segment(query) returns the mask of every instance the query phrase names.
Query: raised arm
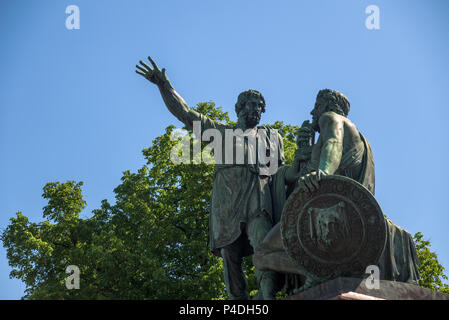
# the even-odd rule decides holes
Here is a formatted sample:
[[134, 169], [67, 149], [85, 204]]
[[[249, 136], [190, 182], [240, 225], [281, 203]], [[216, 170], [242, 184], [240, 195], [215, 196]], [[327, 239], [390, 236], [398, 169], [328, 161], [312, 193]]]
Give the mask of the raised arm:
[[344, 125], [342, 119], [334, 114], [326, 112], [321, 115], [319, 120], [320, 136], [316, 144], [320, 146], [320, 151], [319, 162], [317, 170], [300, 177], [298, 181], [298, 187], [305, 191], [312, 192], [318, 188], [319, 188], [319, 182], [323, 175], [331, 175], [336, 172], [340, 164], [342, 156], [343, 147]]
[[193, 121], [201, 121], [203, 125], [209, 122], [209, 126], [213, 126], [213, 121], [207, 118], [194, 110], [190, 109], [184, 99], [174, 90], [165, 73], [165, 67], [161, 71], [151, 57], [147, 57], [154, 68], [152, 68], [143, 61], [139, 61], [141, 65], [136, 65], [136, 72], [144, 77], [144, 78], [157, 85], [160, 91], [162, 97], [169, 111], [178, 119], [185, 124], [186, 128], [192, 129]]

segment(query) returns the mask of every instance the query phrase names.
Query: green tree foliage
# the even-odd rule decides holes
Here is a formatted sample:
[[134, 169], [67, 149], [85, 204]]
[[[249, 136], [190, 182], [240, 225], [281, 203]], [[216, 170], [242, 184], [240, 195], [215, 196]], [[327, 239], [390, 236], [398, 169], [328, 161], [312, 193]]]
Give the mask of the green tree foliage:
[[414, 235], [414, 240], [417, 252], [419, 263], [420, 261], [419, 269], [420, 277], [419, 284], [424, 287], [442, 292], [449, 293], [449, 285], [442, 282], [449, 279], [444, 273], [445, 268], [439, 263], [436, 253], [430, 251], [431, 243], [427, 240], [423, 240], [423, 236], [421, 232], [419, 232]]
[[82, 197], [81, 190], [82, 182], [78, 183], [70, 181], [64, 183], [49, 183], [44, 187], [43, 198], [48, 199], [48, 205], [44, 207], [43, 216], [46, 220], [40, 223], [33, 223], [19, 211], [15, 218], [11, 218], [11, 223], [2, 234], [3, 245], [7, 248], [7, 256], [13, 269], [9, 276], [23, 280], [27, 287], [26, 296], [30, 298], [61, 298], [67, 296], [64, 284], [66, 266], [73, 264], [81, 266], [86, 258], [83, 253], [85, 238], [90, 236], [89, 221], [79, 219], [79, 214], [86, 204]]

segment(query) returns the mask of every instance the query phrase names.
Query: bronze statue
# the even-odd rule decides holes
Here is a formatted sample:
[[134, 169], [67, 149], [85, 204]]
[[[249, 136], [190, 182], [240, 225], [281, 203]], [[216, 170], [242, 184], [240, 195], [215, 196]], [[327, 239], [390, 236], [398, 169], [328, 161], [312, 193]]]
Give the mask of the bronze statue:
[[[272, 199], [270, 189], [271, 175], [263, 173], [264, 165], [257, 158], [255, 163], [250, 163], [247, 159], [248, 147], [245, 143], [245, 163], [236, 163], [235, 156], [230, 163], [215, 164], [214, 175], [214, 183], [212, 192], [209, 229], [211, 250], [214, 254], [223, 258], [224, 276], [227, 291], [231, 299], [248, 299], [247, 284], [242, 268], [242, 258], [252, 254], [254, 248], [260, 244], [273, 225]], [[261, 93], [255, 90], [244, 91], [238, 97], [235, 109], [238, 118], [237, 125], [232, 127], [211, 119], [189, 108], [186, 102], [174, 89], [165, 75], [165, 69], [159, 70], [155, 62], [149, 57], [152, 68], [142, 60], [135, 71], [151, 82], [157, 85], [168, 110], [188, 128], [192, 129], [194, 121], [199, 121], [201, 126], [201, 135], [205, 130], [212, 129], [219, 130], [225, 146], [227, 130], [244, 132], [245, 136], [260, 140], [267, 139], [261, 135], [263, 131], [271, 138], [275, 137], [278, 142], [270, 151], [276, 153], [277, 165], [283, 165], [284, 159], [282, 137], [274, 130], [264, 127], [258, 127], [261, 115], [265, 110], [265, 100]], [[266, 299], [273, 299], [276, 291], [276, 273], [271, 271], [261, 271], [256, 268], [255, 272], [259, 285], [260, 297]], [[232, 140], [231, 152], [237, 147]]]
[[[216, 159], [211, 203], [209, 228], [211, 250], [214, 254], [223, 258], [224, 274], [227, 291], [231, 299], [248, 299], [247, 284], [242, 268], [242, 258], [254, 252], [253, 260], [259, 287], [258, 298], [273, 299], [281, 283], [278, 276], [283, 273], [287, 275], [287, 285], [289, 293], [300, 291], [332, 277], [352, 275], [360, 276], [367, 264], [378, 264], [382, 279], [417, 283], [418, 278], [416, 250], [411, 235], [384, 217], [374, 197], [375, 183], [373, 155], [369, 143], [347, 116], [350, 109], [349, 101], [342, 93], [327, 89], [319, 91], [312, 113], [312, 123], [305, 121], [299, 131], [294, 163], [290, 166], [284, 166], [282, 137], [273, 129], [258, 125], [262, 114], [265, 110], [265, 100], [261, 93], [255, 90], [244, 91], [238, 97], [235, 108], [238, 119], [236, 126], [230, 126], [211, 119], [189, 108], [183, 99], [174, 89], [165, 75], [165, 69], [159, 70], [155, 62], [149, 57], [152, 68], [142, 60], [135, 71], [157, 86], [169, 111], [189, 128], [195, 130], [195, 124], [199, 124], [199, 131], [193, 133], [202, 140], [208, 130], [215, 130], [214, 140], [220, 140], [227, 160]], [[277, 155], [268, 162], [262, 159], [265, 153]], [[232, 152], [242, 146], [240, 157]], [[321, 134], [314, 145], [314, 132]], [[267, 167], [274, 164], [275, 171], [266, 171]], [[249, 141], [265, 142], [256, 146]], [[228, 131], [232, 132], [231, 141], [227, 137]]]
[[[288, 214], [297, 217], [295, 211], [300, 211], [307, 201], [312, 201], [318, 190], [323, 193], [323, 177], [337, 177], [332, 180], [326, 179], [326, 188], [338, 187], [338, 176], [344, 176], [364, 186], [366, 202], [347, 198], [348, 203], [359, 204], [358, 202], [370, 204], [375, 207], [377, 203], [373, 197], [375, 188], [374, 165], [373, 156], [369, 143], [352, 122], [347, 117], [350, 107], [348, 99], [342, 94], [334, 90], [324, 89], [318, 93], [315, 106], [311, 113], [312, 117], [311, 128], [320, 133], [317, 143], [311, 148], [309, 161], [304, 161], [304, 153], [296, 152], [302, 155], [299, 171], [301, 176], [298, 180], [295, 191], [289, 195], [296, 199], [287, 199], [289, 193], [280, 201], [278, 210], [283, 210], [281, 223], [276, 224], [255, 252], [253, 259], [255, 266], [261, 270], [272, 270], [291, 275], [297, 275], [295, 292], [301, 291], [327, 279], [338, 271], [329, 269], [323, 273], [315, 270], [317, 264], [310, 260], [315, 257], [319, 260], [318, 251], [327, 245], [327, 257], [321, 258], [329, 258], [334, 251], [339, 251], [336, 243], [349, 235], [353, 235], [352, 244], [362, 240], [356, 234], [349, 232], [346, 224], [335, 220], [337, 216], [343, 219], [344, 215], [339, 215], [345, 206], [345, 201], [333, 200], [326, 207], [324, 198], [315, 201], [317, 208], [309, 205], [308, 211], [302, 214], [310, 223], [306, 226], [301, 225], [300, 220], [293, 220], [285, 216]], [[372, 240], [367, 242], [364, 250], [372, 251], [370, 256], [359, 261], [373, 261], [379, 265], [382, 279], [417, 283], [418, 277], [416, 252], [411, 235], [395, 225], [388, 219], [383, 219], [379, 208], [368, 209], [364, 207], [359, 209], [362, 215], [373, 212], [372, 216], [366, 217], [373, 223]], [[305, 235], [309, 230], [313, 230], [309, 236], [318, 239], [313, 246], [309, 246], [309, 255], [297, 249], [293, 257], [295, 250], [287, 247], [295, 245], [299, 241], [303, 250]], [[277, 179], [288, 184], [294, 183], [297, 178], [295, 171], [288, 168], [278, 172]], [[337, 226], [343, 226], [342, 230], [335, 230], [333, 238], [328, 238], [326, 227], [328, 223]], [[302, 141], [307, 141], [307, 132], [313, 142], [312, 133], [306, 128], [302, 133]], [[335, 195], [341, 198], [336, 189], [329, 189], [326, 195]], [[358, 272], [367, 265], [354, 266], [354, 271]], [[341, 191], [351, 188], [350, 183], [343, 187]], [[288, 230], [283, 233], [282, 226]], [[300, 259], [307, 259], [302, 264]], [[306, 150], [310, 147], [306, 142]], [[347, 267], [343, 272], [348, 273]], [[294, 166], [298, 166], [296, 159]], [[349, 198], [353, 195], [350, 191]]]

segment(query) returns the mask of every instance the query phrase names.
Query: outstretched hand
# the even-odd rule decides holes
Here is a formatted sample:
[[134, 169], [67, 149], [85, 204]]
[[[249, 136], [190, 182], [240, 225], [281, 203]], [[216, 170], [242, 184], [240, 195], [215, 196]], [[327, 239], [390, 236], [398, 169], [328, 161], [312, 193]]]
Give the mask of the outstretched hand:
[[167, 76], [165, 74], [165, 69], [164, 67], [161, 71], [151, 57], [148, 57], [148, 59], [152, 65], [153, 69], [146, 63], [142, 61], [139, 61], [140, 65], [136, 65], [137, 71], [136, 69], [136, 73], [138, 73], [151, 82], [159, 86], [163, 86], [165, 83], [169, 83]]

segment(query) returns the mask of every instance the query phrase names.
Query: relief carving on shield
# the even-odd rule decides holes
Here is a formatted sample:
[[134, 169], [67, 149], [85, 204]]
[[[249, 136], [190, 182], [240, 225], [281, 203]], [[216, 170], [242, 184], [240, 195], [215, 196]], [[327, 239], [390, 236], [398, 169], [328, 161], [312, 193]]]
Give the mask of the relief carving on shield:
[[366, 267], [377, 263], [383, 251], [386, 240], [386, 234], [385, 223], [382, 212], [373, 195], [361, 184], [349, 178], [341, 176], [325, 176], [320, 182], [320, 188], [313, 193], [303, 192], [297, 189], [290, 195], [284, 208], [281, 220], [281, 232], [284, 248], [289, 256], [301, 270], [305, 270], [316, 278], [325, 279], [341, 276], [355, 276], [359, 274], [363, 274]]
[[326, 208], [308, 207], [309, 221], [309, 234], [315, 245], [322, 250], [336, 250], [340, 251], [345, 242], [350, 239], [351, 235], [350, 228], [346, 214], [344, 201], [340, 201], [339, 203], [333, 206]]

